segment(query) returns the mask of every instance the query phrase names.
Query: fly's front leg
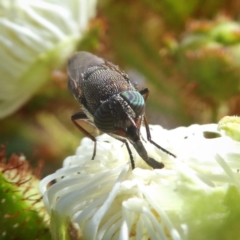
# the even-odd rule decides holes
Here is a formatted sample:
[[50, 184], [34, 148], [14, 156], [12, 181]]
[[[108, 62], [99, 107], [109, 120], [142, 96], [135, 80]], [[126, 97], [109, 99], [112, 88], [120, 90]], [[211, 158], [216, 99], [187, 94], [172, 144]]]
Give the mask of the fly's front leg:
[[144, 114], [144, 123], [146, 128], [146, 132], [148, 141], [154, 145], [158, 148], [161, 149], [161, 150], [169, 155], [174, 156], [172, 157], [176, 158], [176, 156], [159, 145], [152, 140], [151, 137], [150, 129], [148, 124], [146, 116]]
[[128, 153], [129, 153], [131, 163], [132, 169], [132, 171], [135, 167], [135, 164], [131, 150], [128, 142], [126, 139], [121, 139], [123, 138], [117, 137], [115, 136], [116, 139], [122, 142], [126, 145]]
[[88, 119], [85, 113], [81, 112], [76, 112], [78, 113], [74, 113], [71, 117], [71, 119], [74, 124], [82, 133], [88, 137], [94, 142], [94, 146], [92, 158], [91, 160], [93, 160], [95, 158], [96, 152], [96, 147], [97, 143], [96, 138], [80, 125], [77, 121], [77, 120], [82, 121], [86, 124], [88, 124], [92, 126], [87, 120], [88, 120]]
[[123, 140], [123, 141], [125, 144], [127, 148], [130, 158], [132, 169], [132, 171], [135, 167], [135, 164], [132, 154], [131, 150], [127, 141], [128, 140]]

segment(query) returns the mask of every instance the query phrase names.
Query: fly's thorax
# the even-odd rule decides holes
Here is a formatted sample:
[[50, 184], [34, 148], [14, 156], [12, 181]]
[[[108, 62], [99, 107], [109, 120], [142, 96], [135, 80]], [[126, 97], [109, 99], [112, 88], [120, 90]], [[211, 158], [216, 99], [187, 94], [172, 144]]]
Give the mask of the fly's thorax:
[[89, 67], [93, 66], [96, 66], [104, 64], [105, 62], [104, 60], [90, 53], [82, 51], [83, 52], [78, 52], [73, 55], [68, 61], [68, 65], [67, 69], [68, 75], [68, 88], [71, 94], [72, 94], [80, 103], [83, 97], [82, 86], [83, 79], [84, 77], [84, 73]]
[[83, 72], [82, 91], [83, 97], [85, 101], [85, 106], [93, 115], [98, 108], [99, 108], [102, 103], [108, 100], [113, 96], [125, 91], [135, 90], [131, 83], [127, 81], [125, 76], [118, 72], [110, 68], [106, 65], [99, 65], [95, 66], [92, 66], [86, 69], [84, 73]]
[[136, 127], [135, 122], [140, 119], [144, 112], [145, 104], [144, 100], [140, 93], [136, 91], [126, 91], [118, 94], [112, 95], [109, 99], [102, 103], [96, 111], [94, 115], [94, 122], [97, 127], [103, 132], [108, 133], [113, 133], [117, 130], [121, 130], [127, 134], [129, 128], [133, 126]]

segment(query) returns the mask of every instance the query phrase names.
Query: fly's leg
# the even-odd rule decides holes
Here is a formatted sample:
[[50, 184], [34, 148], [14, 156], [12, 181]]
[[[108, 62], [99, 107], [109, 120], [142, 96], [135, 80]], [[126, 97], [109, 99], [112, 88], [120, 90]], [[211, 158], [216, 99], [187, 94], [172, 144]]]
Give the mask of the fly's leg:
[[71, 119], [74, 124], [82, 133], [88, 137], [94, 142], [94, 146], [93, 153], [91, 160], [93, 160], [95, 158], [96, 152], [96, 147], [97, 143], [96, 138], [80, 125], [77, 121], [78, 119], [80, 123], [82, 121], [86, 124], [90, 124], [88, 125], [93, 126], [87, 121], [88, 119], [85, 113], [81, 112], [76, 112], [78, 113], [74, 113], [71, 117]]
[[176, 158], [176, 156], [159, 145], [151, 139], [151, 135], [149, 126], [147, 120], [146, 116], [144, 114], [144, 123], [146, 128], [146, 132], [148, 141], [154, 145], [158, 148], [161, 149], [161, 150], [169, 155], [174, 156], [172, 157]]
[[123, 139], [123, 141], [125, 144], [127, 148], [130, 158], [132, 169], [132, 171], [135, 167], [135, 164], [132, 154], [131, 150], [127, 141], [127, 140], [124, 141]]
[[[150, 142], [158, 148], [161, 149], [161, 150], [169, 155], [170, 155], [176, 158], [176, 156], [159, 145], [151, 139], [151, 135], [150, 130], [146, 116], [145, 115], [143, 116], [144, 120], [144, 124], [146, 128], [146, 132], [148, 141]], [[138, 92], [140, 93], [140, 94], [144, 96], [144, 98], [145, 102], [146, 102], [150, 93], [151, 92], [147, 89], [149, 88], [146, 88]]]
[[125, 144], [130, 157], [130, 159], [132, 170], [135, 168], [135, 164], [131, 150], [129, 144], [127, 140], [119, 137], [114, 136], [116, 137], [113, 137], [120, 141], [124, 143]]

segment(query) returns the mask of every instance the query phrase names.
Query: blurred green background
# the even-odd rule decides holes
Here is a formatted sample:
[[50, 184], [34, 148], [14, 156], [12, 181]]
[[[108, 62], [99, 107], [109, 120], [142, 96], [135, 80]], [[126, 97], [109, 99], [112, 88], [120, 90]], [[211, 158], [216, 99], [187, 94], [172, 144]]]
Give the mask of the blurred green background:
[[[89, 51], [107, 59], [118, 65], [128, 73], [132, 81], [137, 84], [139, 89], [146, 87], [150, 88], [150, 94], [147, 104], [147, 116], [150, 124], [158, 124], [169, 129], [179, 126], [187, 126], [194, 123], [206, 123], [217, 122], [225, 115], [240, 115], [240, 98], [239, 94], [240, 72], [240, 27], [239, 16], [240, 2], [236, 0], [210, 0], [206, 1], [194, 0], [190, 1], [184, 0], [177, 1], [173, 0], [106, 0], [98, 1], [97, 14], [90, 22], [84, 36], [78, 44], [76, 51], [82, 50]], [[66, 156], [73, 155], [83, 135], [75, 127], [70, 120], [71, 114], [79, 110], [79, 105], [67, 90], [67, 84], [66, 65], [59, 69], [53, 68], [47, 81], [29, 101], [16, 112], [0, 121], [0, 144], [6, 144], [6, 150], [8, 157], [13, 153], [24, 153], [34, 166], [38, 160], [43, 160], [45, 164], [44, 175], [49, 174], [62, 165], [62, 161]]]

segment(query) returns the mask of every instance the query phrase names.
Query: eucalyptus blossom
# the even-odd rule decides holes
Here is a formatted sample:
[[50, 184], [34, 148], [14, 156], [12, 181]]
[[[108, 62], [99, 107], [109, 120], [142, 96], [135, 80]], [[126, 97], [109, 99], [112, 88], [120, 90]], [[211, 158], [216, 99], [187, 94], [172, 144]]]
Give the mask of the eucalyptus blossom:
[[[91, 160], [93, 149], [93, 142], [87, 138], [83, 139], [74, 156], [67, 157], [63, 163], [63, 167], [41, 181], [40, 187], [43, 197], [45, 206], [51, 218], [52, 233], [53, 239], [65, 239], [74, 235], [74, 239], [123, 239], [173, 239], [177, 240], [188, 239], [239, 239], [240, 210], [239, 206], [240, 196], [240, 176], [239, 172], [240, 162], [240, 143], [227, 136], [218, 130], [218, 124], [199, 125], [195, 124], [188, 127], [181, 127], [171, 130], [166, 130], [159, 126], [150, 126], [153, 139], [170, 151], [176, 154], [176, 159], [159, 150], [146, 141], [145, 146], [149, 156], [164, 163], [165, 169], [152, 169], [132, 150], [136, 168], [132, 170], [125, 145], [105, 134], [98, 138], [97, 152], [95, 159]], [[146, 139], [144, 127], [141, 135]]]

